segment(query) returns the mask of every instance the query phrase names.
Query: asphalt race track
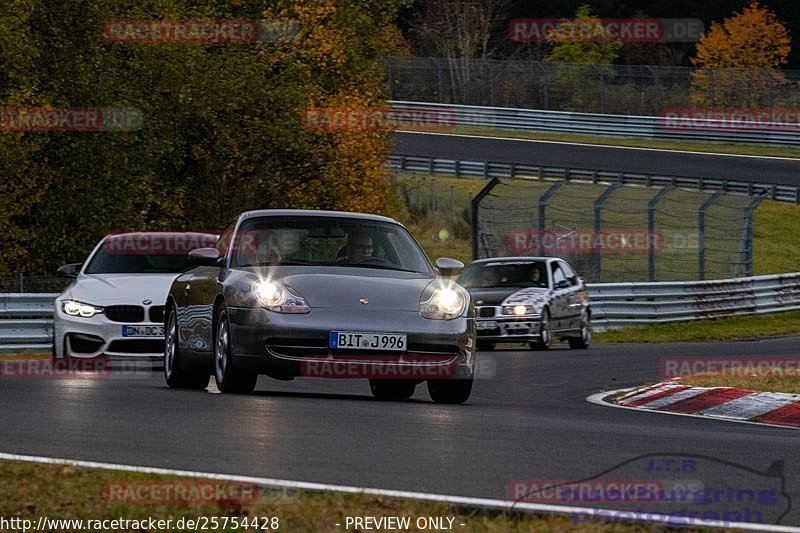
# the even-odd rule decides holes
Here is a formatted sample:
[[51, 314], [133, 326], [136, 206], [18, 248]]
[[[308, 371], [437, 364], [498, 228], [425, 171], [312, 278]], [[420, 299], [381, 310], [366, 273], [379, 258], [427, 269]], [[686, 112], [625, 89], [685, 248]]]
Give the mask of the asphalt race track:
[[[592, 393], [659, 380], [659, 358], [680, 355], [745, 355], [796, 356], [800, 337], [756, 342], [640, 345], [597, 345], [586, 351], [571, 351], [559, 345], [549, 352], [503, 351], [479, 354], [497, 371], [493, 378], [480, 379], [468, 404], [459, 406], [433, 405], [423, 385], [409, 402], [379, 402], [372, 399], [366, 381], [314, 380], [276, 381], [262, 376], [254, 396], [237, 396], [166, 389], [161, 374], [87, 379], [0, 379], [2, 406], [0, 413], [0, 448], [1, 452], [379, 488], [505, 499], [511, 480], [530, 479], [576, 480], [591, 477], [642, 454], [699, 454], [764, 472], [775, 460], [785, 460], [786, 493], [794, 502], [781, 523], [800, 525], [798, 480], [800, 476], [799, 431], [626, 410], [590, 404], [584, 399]], [[716, 471], [712, 468], [692, 474], [710, 486], [715, 482]]]
[[648, 174], [673, 175], [781, 184], [800, 185], [800, 159], [745, 157], [639, 149], [628, 149], [614, 147], [490, 138], [467, 137], [442, 134], [403, 133], [393, 133], [395, 145], [394, 153], [400, 154], [477, 161], [511, 162], [541, 166], [566, 167]]

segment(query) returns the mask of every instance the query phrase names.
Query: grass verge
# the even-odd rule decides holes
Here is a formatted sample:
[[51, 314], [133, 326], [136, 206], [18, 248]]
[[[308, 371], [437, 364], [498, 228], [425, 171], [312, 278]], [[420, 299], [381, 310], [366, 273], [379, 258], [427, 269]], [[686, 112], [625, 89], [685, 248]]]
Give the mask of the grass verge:
[[800, 394], [800, 375], [777, 375], [781, 373], [776, 371], [776, 375], [762, 375], [758, 374], [748, 375], [725, 373], [704, 373], [681, 377], [681, 384], [703, 387], [732, 387], [756, 391]]
[[[222, 517], [277, 517], [281, 531], [347, 531], [345, 517], [410, 517], [412, 525], [418, 517], [453, 517], [453, 530], [469, 532], [505, 532], [512, 531], [539, 532], [576, 530], [589, 532], [636, 531], [665, 531], [663, 527], [646, 525], [573, 524], [571, 517], [493, 513], [454, 507], [446, 504], [367, 495], [300, 491], [264, 491], [257, 494], [257, 498], [247, 498], [247, 502], [207, 503], [127, 503], [138, 488], [129, 492], [117, 492], [119, 487], [134, 488], [155, 482], [161, 488], [193, 486], [200, 480], [173, 477], [20, 462], [0, 461], [0, 516], [33, 520], [34, 526], [41, 516], [54, 519], [112, 520], [116, 519], [143, 520], [149, 517], [162, 520], [172, 519], [173, 531], [193, 529], [173, 527], [181, 518], [195, 520], [199, 517], [218, 517], [221, 526]], [[122, 498], [126, 503], [110, 503], [108, 499], [120, 494], [129, 495]], [[236, 531], [230, 527], [209, 529]]]
[[795, 334], [800, 334], [800, 311], [789, 311], [770, 315], [740, 316], [681, 323], [661, 324], [649, 326], [626, 328], [594, 334], [593, 341], [603, 343], [647, 343], [713, 341], [756, 339]]
[[561, 134], [531, 131], [524, 131], [468, 127], [457, 127], [447, 133], [536, 140], [630, 147], [682, 151], [706, 152], [710, 153], [775, 157], [800, 158], [797, 149], [792, 147], [764, 146], [744, 144], [715, 143], [657, 139], [644, 139], [620, 137], [609, 137], [574, 134]]

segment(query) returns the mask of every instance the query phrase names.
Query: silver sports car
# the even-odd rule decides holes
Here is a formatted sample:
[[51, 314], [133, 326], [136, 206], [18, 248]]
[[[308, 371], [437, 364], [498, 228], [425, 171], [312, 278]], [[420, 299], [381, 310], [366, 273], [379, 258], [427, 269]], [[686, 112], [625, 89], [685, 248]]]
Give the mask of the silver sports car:
[[380, 399], [410, 398], [418, 384], [424, 381], [434, 402], [463, 403], [471, 393], [475, 363], [475, 330], [474, 309], [468, 291], [444, 277], [460, 272], [464, 264], [452, 259], [440, 258], [434, 267], [408, 231], [396, 221], [382, 216], [326, 211], [264, 210], [247, 212], [236, 218], [223, 232], [215, 247], [195, 250], [188, 255], [194, 267], [176, 278], [171, 287], [165, 311], [165, 376], [170, 387], [205, 388], [212, 373], [221, 392], [247, 393], [254, 390], [259, 373], [287, 381], [299, 376], [325, 378], [368, 378], [373, 395]]

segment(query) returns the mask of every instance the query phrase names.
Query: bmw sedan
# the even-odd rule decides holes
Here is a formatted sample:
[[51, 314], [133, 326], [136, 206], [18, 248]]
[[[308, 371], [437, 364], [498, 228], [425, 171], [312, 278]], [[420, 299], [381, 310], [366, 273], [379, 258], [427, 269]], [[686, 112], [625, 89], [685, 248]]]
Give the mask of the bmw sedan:
[[590, 329], [591, 311], [584, 282], [567, 262], [561, 259], [548, 257], [502, 257], [474, 261], [459, 277], [458, 282], [469, 291], [475, 301], [478, 347], [483, 350], [492, 350], [496, 343], [510, 343], [525, 342], [535, 349], [548, 349], [554, 339], [567, 340], [571, 348], [588, 348], [591, 336]]
[[475, 364], [475, 336], [474, 311], [468, 292], [450, 280], [439, 277], [458, 273], [464, 264], [444, 257], [432, 265], [416, 241], [400, 223], [382, 216], [327, 211], [265, 210], [243, 213], [225, 230], [214, 248], [195, 250], [188, 255], [195, 267], [176, 278], [170, 290], [166, 310], [165, 376], [170, 387], [204, 388], [213, 373], [219, 391], [245, 394], [254, 390], [259, 374], [286, 381], [297, 377], [369, 379], [372, 394], [379, 399], [405, 399], [413, 395], [418, 384], [426, 381], [429, 394], [435, 402], [463, 403], [471, 394]]
[[65, 265], [58, 269], [59, 275], [74, 280], [56, 300], [54, 319], [53, 358], [93, 358], [103, 356], [133, 360], [162, 361], [164, 345], [164, 306], [169, 288], [174, 278], [189, 267], [187, 253], [192, 249], [214, 245], [218, 236], [210, 233], [162, 232], [136, 232], [109, 235], [100, 241], [83, 264], [77, 263]]

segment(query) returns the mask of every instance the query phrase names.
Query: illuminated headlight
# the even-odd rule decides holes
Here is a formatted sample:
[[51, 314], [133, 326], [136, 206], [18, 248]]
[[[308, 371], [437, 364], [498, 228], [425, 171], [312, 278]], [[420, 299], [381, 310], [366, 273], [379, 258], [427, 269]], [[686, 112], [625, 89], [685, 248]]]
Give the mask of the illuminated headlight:
[[98, 314], [103, 313], [103, 308], [72, 300], [66, 300], [62, 302], [62, 309], [65, 314], [71, 316], [78, 316], [84, 318], [90, 318]]
[[458, 286], [451, 282], [449, 283], [437, 280], [427, 287], [423, 294], [423, 300], [420, 305], [420, 312], [423, 317], [427, 318], [448, 320], [456, 318], [462, 315], [466, 309], [468, 298], [464, 290]]
[[253, 295], [260, 305], [272, 311], [282, 313], [307, 313], [311, 310], [306, 301], [300, 296], [286, 287], [278, 283], [269, 281], [260, 281], [253, 285]]
[[531, 310], [528, 306], [520, 304], [516, 304], [512, 305], [508, 305], [503, 307], [503, 314], [506, 315], [522, 316], [530, 314]]
[[512, 310], [514, 315], [519, 316], [525, 315], [527, 312], [527, 307], [523, 305], [515, 305]]

